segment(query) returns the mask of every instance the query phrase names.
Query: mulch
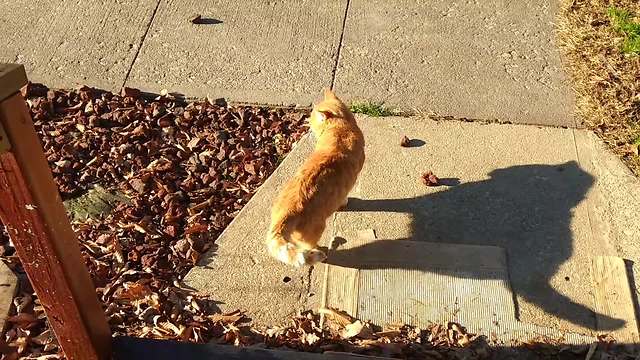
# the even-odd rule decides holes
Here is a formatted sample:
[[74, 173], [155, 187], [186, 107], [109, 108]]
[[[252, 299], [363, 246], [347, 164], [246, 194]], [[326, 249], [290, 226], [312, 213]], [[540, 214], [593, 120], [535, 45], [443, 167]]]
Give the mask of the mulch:
[[[97, 184], [126, 195], [132, 201], [118, 205], [107, 217], [73, 223], [84, 258], [115, 334], [169, 338], [200, 342], [207, 341], [217, 335], [215, 323], [204, 314], [212, 313], [208, 301], [180, 287], [179, 281], [212, 245], [218, 236], [306, 131], [306, 112], [293, 109], [271, 109], [262, 107], [230, 106], [208, 100], [186, 103], [167, 95], [151, 100], [144, 99], [136, 89], [124, 89], [120, 95], [84, 87], [69, 91], [53, 90], [37, 84], [29, 84], [23, 91], [55, 180], [64, 200], [78, 196]], [[9, 322], [12, 326], [5, 334], [6, 342], [15, 348], [17, 356], [34, 355], [54, 352], [58, 349], [49, 331], [43, 309], [29, 285], [15, 298], [16, 312]], [[23, 270], [4, 230], [0, 234], [2, 259], [19, 273]]]

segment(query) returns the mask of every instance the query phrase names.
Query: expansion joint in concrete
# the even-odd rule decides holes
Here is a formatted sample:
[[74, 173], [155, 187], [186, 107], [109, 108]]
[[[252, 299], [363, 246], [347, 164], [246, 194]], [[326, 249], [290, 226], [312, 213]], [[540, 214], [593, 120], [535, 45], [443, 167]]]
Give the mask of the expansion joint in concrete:
[[333, 90], [335, 85], [335, 81], [337, 73], [337, 69], [339, 64], [341, 52], [342, 46], [343, 48], [344, 37], [348, 15], [351, 0], [346, 0], [346, 4], [345, 9], [340, 37], [337, 49], [335, 62], [332, 73], [331, 86], [329, 87]]
[[137, 59], [141, 50], [147, 35], [152, 26], [154, 21], [161, 2], [163, 0], [157, 0], [156, 5], [153, 11], [142, 36], [141, 37], [133, 59], [132, 60], [128, 69], [125, 77], [123, 81], [122, 86], [123, 87], [125, 86], [129, 78], [130, 74]]

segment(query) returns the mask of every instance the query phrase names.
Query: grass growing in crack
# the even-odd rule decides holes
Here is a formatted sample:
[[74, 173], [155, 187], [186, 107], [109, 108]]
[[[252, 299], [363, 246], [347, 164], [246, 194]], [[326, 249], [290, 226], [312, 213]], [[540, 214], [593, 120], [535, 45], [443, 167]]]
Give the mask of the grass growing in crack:
[[629, 54], [640, 54], [640, 23], [634, 22], [633, 20], [633, 14], [628, 10], [615, 7], [609, 7], [607, 12], [609, 17], [611, 20], [611, 24], [614, 29], [615, 30], [624, 34], [625, 38], [622, 45], [622, 52]]
[[363, 102], [355, 102], [351, 104], [350, 108], [351, 112], [355, 113], [364, 114], [372, 117], [376, 117], [391, 116], [395, 114], [391, 108], [387, 107], [381, 101], [380, 103], [374, 102], [367, 101]]

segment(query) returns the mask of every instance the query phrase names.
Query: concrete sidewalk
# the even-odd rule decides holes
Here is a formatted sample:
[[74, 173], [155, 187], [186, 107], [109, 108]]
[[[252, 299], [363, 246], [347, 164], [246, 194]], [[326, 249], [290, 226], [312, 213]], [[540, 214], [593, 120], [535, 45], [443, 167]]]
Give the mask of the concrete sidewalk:
[[[116, 91], [124, 84], [157, 93], [164, 89], [199, 97], [209, 95], [235, 101], [252, 103], [309, 105], [321, 87], [334, 86], [346, 99], [384, 101], [402, 110], [466, 118], [567, 126], [573, 126], [572, 100], [553, 40], [553, 22], [559, 3], [540, 0], [526, 2], [498, 1], [437, 0], [422, 4], [411, 1], [373, 1], [351, 0], [266, 2], [254, 0], [240, 2], [228, 0], [146, 0], [134, 3], [91, 0], [69, 1], [0, 1], [0, 32], [6, 40], [0, 43], [0, 62], [23, 62], [31, 79], [57, 88], [83, 84]], [[202, 14], [205, 23], [196, 25], [189, 21], [193, 14]]]
[[[432, 318], [414, 313], [414, 321], [434, 321], [457, 304], [472, 328], [478, 307], [471, 304], [506, 302], [505, 306], [495, 310], [491, 316], [573, 333], [590, 334], [596, 329], [593, 288], [589, 271], [592, 258], [601, 255], [617, 255], [636, 262], [640, 257], [633, 235], [640, 232], [640, 222], [636, 216], [640, 210], [640, 183], [618, 159], [606, 152], [597, 138], [584, 130], [457, 122], [437, 122], [423, 118], [361, 118], [360, 122], [366, 137], [368, 157], [347, 211], [339, 213], [331, 220], [325, 243], [337, 236], [341, 239], [338, 250], [329, 255], [330, 267], [343, 270], [326, 274], [326, 264], [312, 269], [297, 270], [281, 265], [267, 256], [263, 244], [270, 206], [279, 188], [311, 150], [312, 140], [308, 137], [295, 149], [219, 238], [217, 250], [209, 254], [186, 278], [188, 285], [209, 294], [221, 304], [222, 310], [246, 309], [258, 324], [273, 324], [283, 321], [298, 308], [315, 308], [326, 303], [328, 290], [340, 291], [339, 306], [362, 316], [373, 313], [362, 308], [366, 303], [363, 277], [353, 280], [351, 269], [369, 270], [398, 268], [423, 268], [437, 261], [439, 273], [447, 276], [449, 286], [422, 292], [425, 304], [442, 304], [442, 309], [429, 310]], [[395, 264], [371, 268], [371, 256], [378, 254], [391, 258], [406, 241], [429, 244], [443, 255], [431, 260], [430, 247], [416, 247]], [[401, 282], [420, 291], [441, 280], [407, 273]], [[430, 169], [442, 179], [445, 186], [430, 188], [421, 184], [420, 175]], [[504, 249], [507, 261], [496, 260], [493, 265], [480, 265], [476, 257], [486, 251], [484, 258], [503, 257], [493, 249]], [[404, 149], [397, 144], [403, 135], [416, 139], [420, 146]], [[375, 230], [375, 240], [362, 242], [361, 231]], [[361, 290], [353, 292], [339, 290], [353, 286], [352, 280], [359, 284]], [[612, 319], [615, 331], [628, 319]], [[456, 288], [461, 291], [448, 295], [444, 290]], [[467, 314], [463, 304], [472, 299]], [[371, 291], [382, 289], [383, 279]], [[480, 247], [473, 252], [468, 246]], [[474, 284], [475, 279], [487, 281]]]

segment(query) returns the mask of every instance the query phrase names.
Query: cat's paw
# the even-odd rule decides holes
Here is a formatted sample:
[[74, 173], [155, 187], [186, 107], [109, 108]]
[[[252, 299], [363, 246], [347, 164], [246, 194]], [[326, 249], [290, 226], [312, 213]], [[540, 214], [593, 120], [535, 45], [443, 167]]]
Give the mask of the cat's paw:
[[275, 257], [280, 261], [286, 264], [290, 264], [296, 266], [301, 266], [301, 264], [304, 264], [304, 258], [302, 258], [303, 263], [300, 263], [301, 254], [295, 246], [295, 245], [288, 243], [287, 244], [280, 246], [277, 253]]
[[295, 266], [296, 267], [301, 267], [305, 265], [306, 263], [305, 252], [298, 252], [296, 256], [294, 261], [291, 264]]
[[323, 262], [327, 257], [326, 253], [318, 249], [313, 249], [303, 252], [302, 254], [304, 258], [304, 263], [307, 265], [312, 265], [318, 263]]

